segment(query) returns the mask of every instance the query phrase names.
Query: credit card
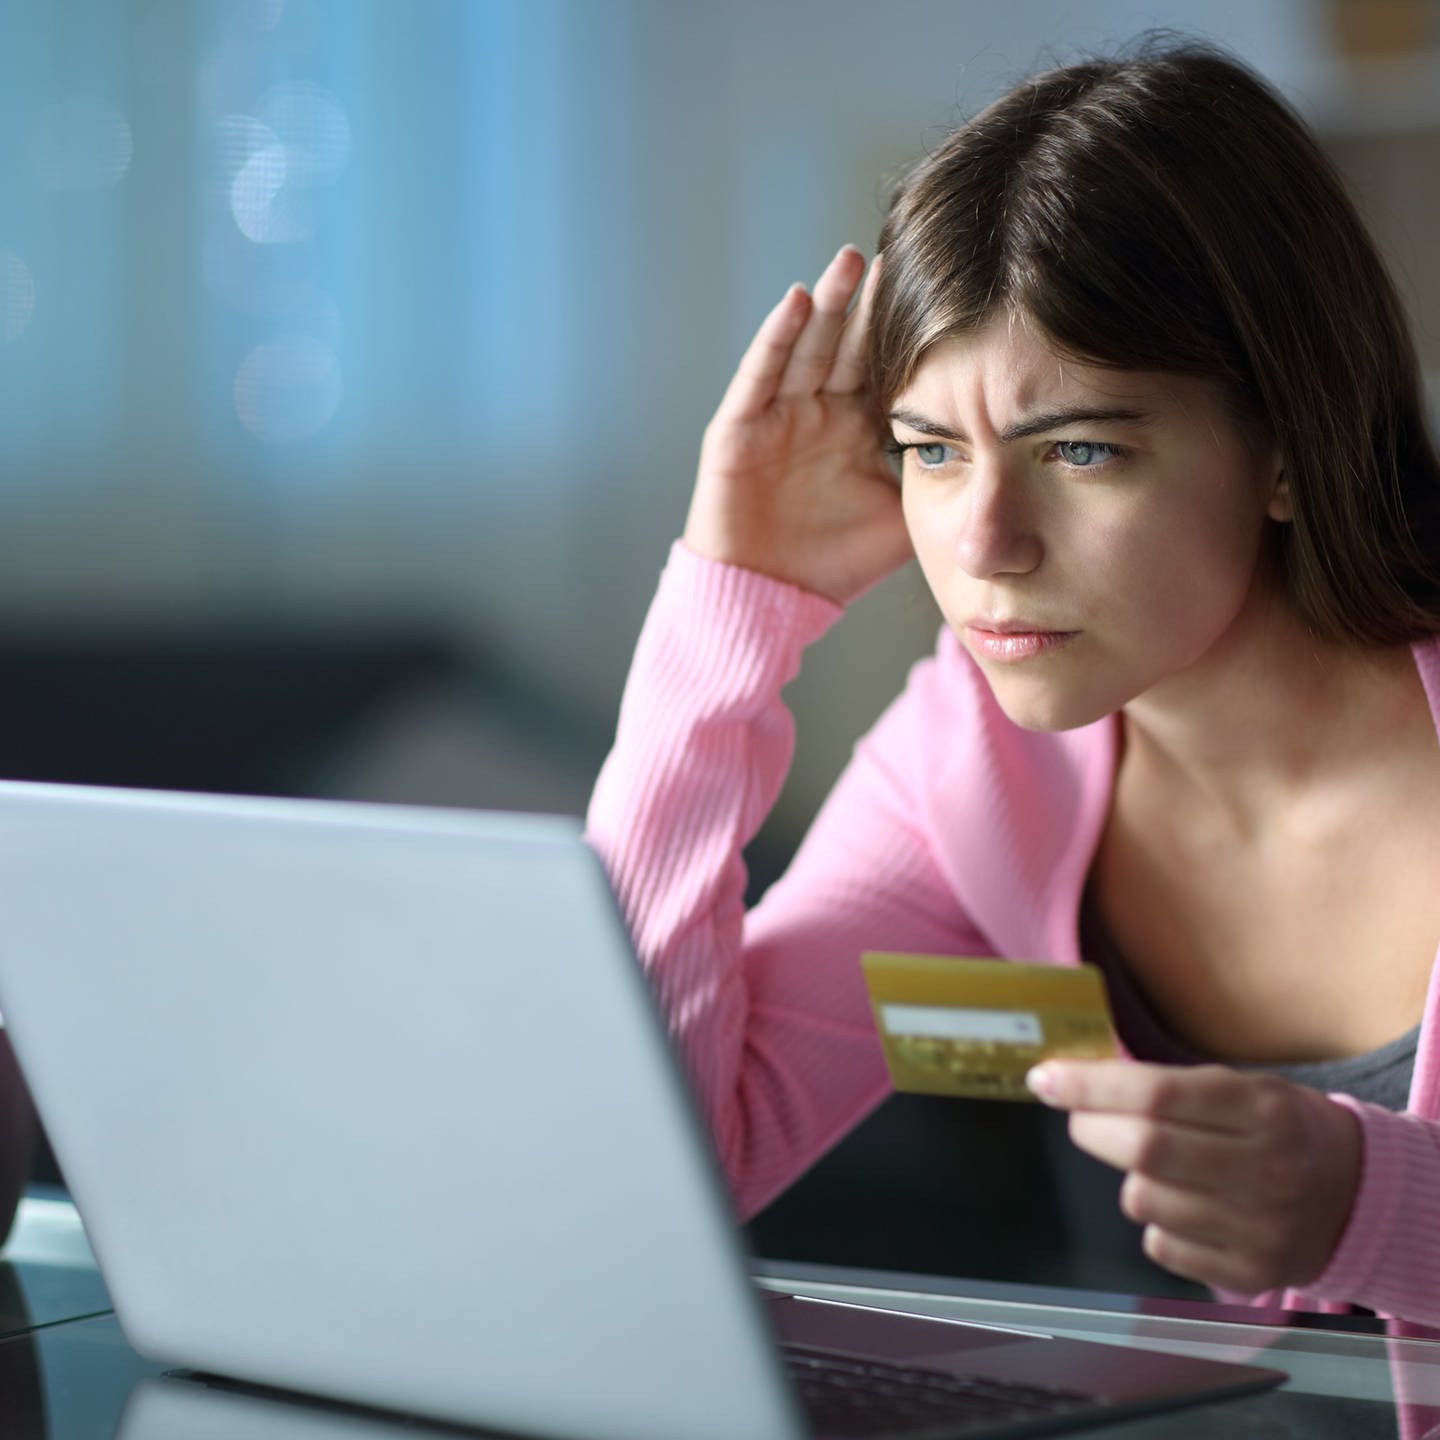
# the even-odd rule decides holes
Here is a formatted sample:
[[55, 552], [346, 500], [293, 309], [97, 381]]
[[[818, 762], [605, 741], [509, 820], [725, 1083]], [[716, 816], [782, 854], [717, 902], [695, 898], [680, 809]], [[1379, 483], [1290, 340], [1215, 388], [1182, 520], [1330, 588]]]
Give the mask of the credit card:
[[1034, 1100], [1023, 1080], [1030, 1067], [1049, 1057], [1102, 1058], [1119, 1054], [1102, 972], [1093, 966], [1065, 967], [988, 959], [867, 952], [860, 958], [893, 1085], [900, 1090], [974, 1098]]

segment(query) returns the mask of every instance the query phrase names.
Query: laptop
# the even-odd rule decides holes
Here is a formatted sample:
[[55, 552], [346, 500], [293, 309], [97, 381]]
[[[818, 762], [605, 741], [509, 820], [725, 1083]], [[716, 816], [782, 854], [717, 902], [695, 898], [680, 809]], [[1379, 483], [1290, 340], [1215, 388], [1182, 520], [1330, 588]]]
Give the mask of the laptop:
[[[805, 1436], [908, 1432], [902, 1417], [865, 1419], [877, 1394], [907, 1386], [929, 1435], [1040, 1434], [1262, 1389], [1284, 1379], [1278, 1372], [764, 1294], [755, 1283], [718, 1167], [602, 869], [576, 820], [542, 816], [0, 782], [0, 1007], [128, 1340], [144, 1357], [187, 1370], [461, 1425], [582, 1440], [798, 1440]], [[946, 1390], [975, 1395], [968, 1418], [936, 1419]]]

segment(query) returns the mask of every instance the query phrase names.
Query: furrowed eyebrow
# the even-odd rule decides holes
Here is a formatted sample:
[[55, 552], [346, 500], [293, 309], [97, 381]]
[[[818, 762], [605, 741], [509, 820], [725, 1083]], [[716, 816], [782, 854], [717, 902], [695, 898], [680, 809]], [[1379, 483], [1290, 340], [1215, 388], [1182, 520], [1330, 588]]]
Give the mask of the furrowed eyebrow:
[[1001, 441], [1006, 442], [1056, 429], [1067, 428], [1076, 424], [1112, 424], [1147, 425], [1155, 419], [1150, 413], [1126, 407], [1111, 408], [1071, 407], [1041, 413], [1007, 427], [998, 435]]
[[[1006, 427], [998, 436], [1002, 444], [1037, 434], [1078, 424], [1117, 423], [1142, 426], [1153, 423], [1155, 417], [1151, 413], [1130, 408], [1069, 407], [1039, 413]], [[888, 416], [889, 420], [917, 432], [943, 439], [967, 441], [964, 435], [914, 412], [902, 409], [893, 411]]]
[[907, 428], [920, 433], [946, 439], [965, 439], [965, 437], [937, 424], [914, 412], [903, 410], [896, 410], [889, 413], [888, 420], [903, 425]]

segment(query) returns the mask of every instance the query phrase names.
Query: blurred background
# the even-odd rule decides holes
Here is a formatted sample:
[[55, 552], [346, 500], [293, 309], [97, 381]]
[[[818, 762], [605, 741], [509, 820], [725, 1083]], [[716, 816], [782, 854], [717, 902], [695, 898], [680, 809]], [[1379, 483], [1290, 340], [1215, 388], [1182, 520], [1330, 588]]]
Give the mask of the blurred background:
[[[606, 745], [636, 630], [685, 504], [701, 429], [753, 325], [792, 279], [811, 279], [843, 240], [873, 244], [891, 178], [963, 117], [1036, 66], [1116, 44], [1157, 23], [1221, 40], [1270, 77], [1325, 134], [1368, 206], [1412, 300], [1428, 364], [1440, 367], [1440, 26], [1431, 0], [1061, 3], [1057, 0], [386, 0], [0, 0], [0, 773], [579, 811]], [[934, 639], [936, 620], [912, 574], [898, 576], [815, 651], [794, 694], [802, 731], [795, 773], [756, 864], [778, 864], [860, 732]]]
[[[1170, 0], [1149, 4], [1047, 0], [407, 0], [0, 0], [0, 736], [0, 773], [580, 811], [609, 737], [629, 654], [666, 549], [682, 523], [700, 432], [750, 331], [790, 280], [812, 278], [841, 241], [872, 245], [892, 177], [966, 115], [1035, 67], [1163, 25], [1221, 40], [1269, 76], [1322, 131], [1357, 187], [1411, 298], [1429, 367], [1440, 361], [1440, 24], [1432, 0]], [[936, 620], [913, 574], [868, 598], [814, 653], [793, 693], [802, 735], [793, 778], [756, 861], [766, 873], [783, 857], [853, 743], [933, 640]]]
[[[891, 178], [964, 117], [1032, 70], [1164, 25], [1225, 43], [1274, 81], [1318, 128], [1354, 185], [1401, 280], [1429, 372], [1440, 370], [1440, 13], [1433, 0], [996, 0], [66, 0], [0, 1], [0, 775], [580, 812], [609, 739], [629, 654], [669, 544], [682, 525], [700, 432], [751, 330], [789, 282], [812, 279], [842, 241], [873, 245]], [[800, 749], [783, 801], [753, 854], [757, 889], [780, 865], [853, 744], [933, 641], [937, 621], [913, 573], [873, 591], [813, 653], [793, 690]]]

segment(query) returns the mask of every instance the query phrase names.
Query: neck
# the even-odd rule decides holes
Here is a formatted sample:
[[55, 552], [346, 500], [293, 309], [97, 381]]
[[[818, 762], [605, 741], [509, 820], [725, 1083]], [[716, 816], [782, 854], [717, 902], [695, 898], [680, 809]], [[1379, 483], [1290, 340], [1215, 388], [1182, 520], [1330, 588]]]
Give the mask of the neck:
[[1435, 728], [1408, 647], [1372, 649], [1321, 641], [1309, 633], [1285, 601], [1272, 591], [1256, 596], [1227, 637], [1204, 660], [1139, 696], [1123, 709], [1126, 770], [1225, 817], [1242, 834], [1254, 834], [1280, 809], [1314, 797], [1321, 778], [1329, 789], [1356, 765], [1374, 763], [1378, 740], [1390, 741], [1411, 729], [1433, 748]]

